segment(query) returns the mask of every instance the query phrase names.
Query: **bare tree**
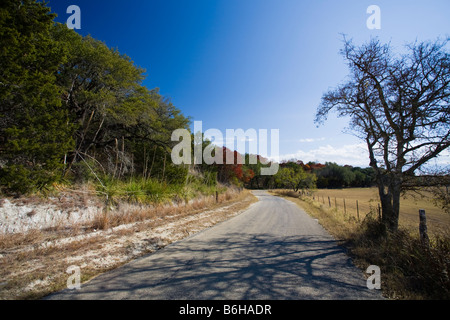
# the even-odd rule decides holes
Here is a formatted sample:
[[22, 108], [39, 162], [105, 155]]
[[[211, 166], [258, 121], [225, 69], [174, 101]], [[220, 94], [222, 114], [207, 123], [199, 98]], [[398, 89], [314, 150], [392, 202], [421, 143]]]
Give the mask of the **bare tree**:
[[398, 225], [401, 193], [418, 170], [450, 146], [450, 109], [449, 105], [450, 95], [450, 65], [449, 52], [445, 49], [449, 39], [442, 41], [415, 43], [406, 46], [405, 53], [394, 55], [389, 44], [382, 44], [377, 38], [359, 47], [354, 46], [351, 40], [347, 40], [344, 35], [344, 48], [340, 51], [347, 63], [350, 70], [350, 76], [347, 82], [324, 94], [316, 115], [316, 123], [320, 124], [324, 122], [331, 111], [336, 111], [338, 116], [350, 118], [350, 128], [367, 143], [371, 166], [375, 171], [377, 184], [382, 205], [382, 221], [388, 230], [397, 231]]

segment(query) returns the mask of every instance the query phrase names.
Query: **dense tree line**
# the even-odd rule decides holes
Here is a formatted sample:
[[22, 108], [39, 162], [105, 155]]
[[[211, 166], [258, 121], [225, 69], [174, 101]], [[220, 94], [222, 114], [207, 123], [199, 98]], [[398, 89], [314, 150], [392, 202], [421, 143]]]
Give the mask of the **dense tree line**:
[[[370, 187], [374, 185], [375, 181], [375, 175], [373, 169], [369, 167], [365, 168], [346, 166], [341, 166], [335, 163], [329, 162], [322, 164], [311, 162], [305, 164], [301, 161], [293, 160], [280, 162], [280, 170], [273, 176], [263, 176], [255, 175], [245, 183], [247, 187], [256, 189], [279, 188], [293, 189], [294, 191], [317, 188], [334, 188], [357, 187]], [[258, 164], [253, 166], [253, 170], [258, 170]], [[252, 168], [249, 164], [248, 167]]]
[[355, 187], [371, 187], [374, 183], [374, 173], [373, 169], [369, 167], [365, 168], [345, 166], [340, 166], [335, 163], [327, 162], [324, 167], [318, 170], [314, 170], [318, 178], [317, 183], [317, 188], [332, 188]]
[[131, 59], [90, 36], [84, 37], [54, 21], [55, 16], [45, 4], [31, 0], [4, 0], [0, 6], [0, 180], [3, 192], [21, 193], [44, 188], [55, 182], [63, 179], [74, 181], [86, 179], [92, 176], [106, 175], [113, 178], [123, 178], [137, 175], [148, 178], [155, 177], [171, 182], [184, 181], [187, 173], [187, 167], [173, 166], [170, 161], [171, 133], [177, 128], [188, 128], [189, 119], [156, 89], [150, 90], [143, 86], [144, 70], [134, 65]]

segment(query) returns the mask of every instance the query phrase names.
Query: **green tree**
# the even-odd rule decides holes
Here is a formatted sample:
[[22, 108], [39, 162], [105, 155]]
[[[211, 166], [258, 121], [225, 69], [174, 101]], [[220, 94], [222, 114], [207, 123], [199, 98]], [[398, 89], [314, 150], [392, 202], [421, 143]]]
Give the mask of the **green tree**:
[[[71, 122], [75, 124], [77, 128], [74, 135], [76, 146], [69, 156], [69, 162], [68, 171], [75, 162], [87, 154], [89, 150], [98, 148], [113, 154], [114, 160], [122, 149], [119, 145], [128, 135], [124, 129], [135, 126], [141, 121], [151, 120], [155, 113], [154, 109], [155, 103], [151, 102], [150, 95], [141, 85], [144, 71], [136, 67], [128, 57], [122, 55], [116, 50], [109, 49], [105, 44], [89, 36], [83, 37], [61, 24], [57, 24], [52, 30], [54, 40], [67, 48], [67, 60], [59, 66], [57, 81], [62, 90], [62, 101], [70, 113]], [[113, 160], [113, 168], [117, 162]], [[152, 108], [146, 108], [153, 103]]]
[[335, 163], [327, 162], [324, 168], [317, 170], [318, 181], [319, 187], [324, 188], [338, 188], [347, 187], [351, 185], [355, 178], [355, 175], [349, 167], [340, 166]]
[[40, 188], [60, 178], [64, 155], [74, 145], [71, 136], [73, 128], [68, 120], [68, 113], [60, 98], [61, 92], [56, 80], [59, 65], [65, 61], [64, 48], [50, 37], [54, 16], [43, 3], [32, 0], [3, 0], [0, 5], [0, 142], [0, 180], [5, 192], [27, 192], [36, 188]]
[[138, 173], [149, 179], [158, 169], [163, 180], [172, 174], [176, 176], [176, 181], [180, 180], [180, 171], [170, 167], [171, 134], [173, 130], [188, 127], [189, 121], [168, 99], [161, 96], [158, 89], [149, 90], [142, 85], [144, 70], [136, 66], [128, 56], [120, 54], [118, 50], [109, 48], [102, 42], [89, 37], [83, 37], [61, 25], [56, 25], [53, 31], [54, 40], [64, 44], [68, 49], [66, 62], [59, 67], [58, 83], [64, 90], [62, 98], [70, 113], [71, 120], [78, 126], [74, 136], [77, 145], [70, 154], [66, 173], [70, 174], [74, 164], [84, 160], [86, 156], [94, 156], [103, 165], [105, 172], [117, 178]]
[[289, 188], [296, 192], [300, 189], [310, 189], [315, 187], [317, 177], [313, 174], [305, 172], [301, 166], [297, 166], [296, 168], [290, 167], [282, 167], [279, 171], [275, 176], [275, 182], [280, 186], [285, 188]]
[[355, 167], [351, 169], [354, 174], [354, 178], [350, 185], [353, 187], [369, 187], [373, 185], [374, 183], [374, 172], [372, 168], [371, 167], [365, 168]]
[[178, 184], [185, 180], [187, 167], [174, 167], [169, 158], [172, 146], [171, 134], [175, 129], [188, 128], [190, 120], [156, 89], [150, 90], [143, 86], [144, 70], [136, 66], [129, 57], [89, 36], [83, 37], [62, 24], [54, 23], [54, 16], [44, 3], [31, 0], [4, 0], [0, 5], [0, 73], [0, 179], [3, 190], [22, 193], [37, 188], [41, 188], [62, 177], [81, 178], [97, 177], [94, 171], [99, 170], [111, 180], [137, 175], [149, 178], [156, 172], [160, 172], [158, 179]]

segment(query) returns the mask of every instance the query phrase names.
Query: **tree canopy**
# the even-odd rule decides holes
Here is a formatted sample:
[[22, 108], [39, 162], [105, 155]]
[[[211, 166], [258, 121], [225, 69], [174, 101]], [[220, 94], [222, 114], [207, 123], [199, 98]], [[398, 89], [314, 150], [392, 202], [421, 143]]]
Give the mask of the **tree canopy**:
[[65, 49], [60, 43], [53, 40], [51, 34], [54, 27], [53, 20], [55, 16], [43, 4], [30, 0], [22, 1], [4, 0], [0, 6], [0, 72], [0, 181], [5, 188], [24, 192], [31, 187], [42, 187], [57, 178], [57, 172], [62, 166], [61, 157], [75, 145], [71, 133], [73, 127], [69, 120], [69, 113], [63, 104], [61, 98], [61, 87], [57, 85], [56, 80], [60, 65], [66, 61]]
[[395, 54], [390, 46], [375, 39], [357, 48], [351, 41], [344, 38], [344, 47], [341, 53], [345, 59], [350, 70], [350, 76], [348, 81], [325, 94], [317, 111], [316, 122], [322, 124], [330, 112], [336, 111], [339, 116], [350, 117], [350, 126], [359, 137], [366, 142], [370, 157], [370, 165], [374, 171], [382, 205], [384, 225], [390, 230], [397, 231], [401, 193], [408, 185], [407, 181], [412, 179], [417, 171], [424, 169], [424, 165], [450, 146], [450, 55], [446, 48], [448, 41], [418, 42], [408, 45], [404, 54]]
[[3, 191], [20, 193], [42, 188], [61, 179], [76, 179], [82, 177], [87, 168], [118, 178], [138, 174], [148, 177], [160, 171], [160, 178], [180, 180], [187, 169], [173, 166], [170, 162], [171, 132], [177, 128], [188, 128], [190, 120], [165, 97], [161, 96], [158, 89], [147, 89], [143, 84], [145, 70], [135, 65], [129, 57], [89, 36], [83, 37], [65, 26], [54, 22], [55, 16], [44, 3], [32, 0], [21, 1], [5, 0], [0, 7], [0, 36], [1, 42], [0, 71], [2, 75], [0, 81], [0, 178]]

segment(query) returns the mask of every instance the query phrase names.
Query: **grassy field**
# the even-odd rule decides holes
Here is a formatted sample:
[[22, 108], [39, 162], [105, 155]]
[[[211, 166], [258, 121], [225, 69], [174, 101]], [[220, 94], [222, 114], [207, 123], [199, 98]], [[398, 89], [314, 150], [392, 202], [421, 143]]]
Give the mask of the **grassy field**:
[[[344, 212], [344, 198], [345, 200], [345, 210], [347, 215], [357, 217], [357, 202], [358, 200], [359, 216], [362, 221], [369, 212], [378, 213], [379, 198], [377, 188], [349, 188], [347, 189], [319, 189], [313, 192], [311, 198], [320, 203], [326, 208], [331, 202], [331, 208], [337, 207], [338, 211]], [[428, 230], [429, 234], [436, 233], [450, 234], [450, 215], [445, 213], [433, 203], [431, 194], [425, 193], [426, 197], [421, 197], [411, 192], [405, 195], [401, 200], [399, 225], [411, 232], [418, 232], [419, 222], [419, 209], [423, 209], [426, 211]], [[330, 196], [330, 202], [327, 200]]]

